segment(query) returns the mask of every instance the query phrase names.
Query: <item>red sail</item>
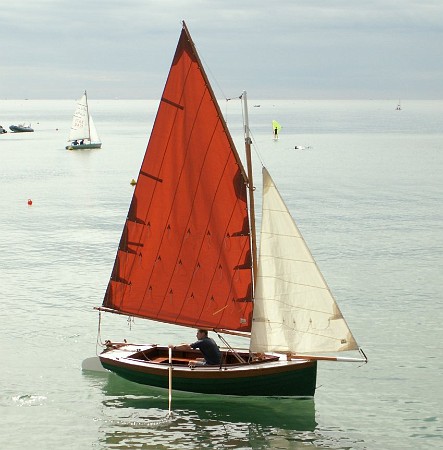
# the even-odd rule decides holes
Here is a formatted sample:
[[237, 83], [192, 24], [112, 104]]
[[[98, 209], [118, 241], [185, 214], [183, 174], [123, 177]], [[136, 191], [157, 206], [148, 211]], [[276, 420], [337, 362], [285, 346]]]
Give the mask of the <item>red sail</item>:
[[135, 189], [132, 201], [121, 239], [112, 274], [102, 306], [124, 314], [143, 317], [165, 322], [201, 328], [221, 328], [244, 331], [250, 331], [252, 311], [252, 269], [245, 175], [243, 168], [207, 78], [185, 25], [181, 34]]

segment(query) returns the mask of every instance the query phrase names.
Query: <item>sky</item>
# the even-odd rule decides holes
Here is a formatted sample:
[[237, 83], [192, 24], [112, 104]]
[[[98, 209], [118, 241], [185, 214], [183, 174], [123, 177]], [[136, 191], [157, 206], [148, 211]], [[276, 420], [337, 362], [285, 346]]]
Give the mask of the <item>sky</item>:
[[65, 99], [78, 98], [83, 90], [88, 89], [88, 96], [97, 99], [158, 99], [161, 95], [181, 30], [181, 20], [185, 21], [218, 97], [233, 97], [246, 90], [253, 99], [443, 99], [443, 0], [435, 0], [174, 0], [14, 0], [0, 7], [0, 99]]

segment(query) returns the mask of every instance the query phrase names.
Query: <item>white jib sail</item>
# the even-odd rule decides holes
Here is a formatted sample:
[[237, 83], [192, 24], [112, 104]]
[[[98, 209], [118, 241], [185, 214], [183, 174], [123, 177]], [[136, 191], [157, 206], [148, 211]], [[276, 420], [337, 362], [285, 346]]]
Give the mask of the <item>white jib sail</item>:
[[90, 138], [91, 143], [100, 143], [100, 140], [95, 126], [91, 115], [90, 114], [89, 119]]
[[267, 170], [263, 167], [263, 209], [261, 238], [251, 338], [251, 352], [289, 352], [298, 353], [333, 352], [358, 349], [357, 344], [303, 238]]
[[89, 120], [87, 103], [86, 94], [82, 94], [84, 95], [79, 99], [77, 103], [77, 107], [74, 114], [69, 137], [69, 141], [85, 139], [89, 140]]

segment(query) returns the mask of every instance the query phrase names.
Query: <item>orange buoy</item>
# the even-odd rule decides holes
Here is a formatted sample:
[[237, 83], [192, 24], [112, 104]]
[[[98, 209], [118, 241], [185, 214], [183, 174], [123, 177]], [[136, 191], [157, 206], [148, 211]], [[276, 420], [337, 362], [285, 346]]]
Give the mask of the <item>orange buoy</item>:
[[28, 202], [27, 202], [30, 207], [33, 203], [31, 199], [28, 199]]

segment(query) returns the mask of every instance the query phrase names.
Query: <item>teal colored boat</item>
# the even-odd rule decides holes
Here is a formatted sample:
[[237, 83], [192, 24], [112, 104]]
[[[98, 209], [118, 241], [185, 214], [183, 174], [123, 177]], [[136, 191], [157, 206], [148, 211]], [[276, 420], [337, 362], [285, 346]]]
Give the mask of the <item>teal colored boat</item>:
[[[267, 169], [263, 167], [263, 180], [260, 253], [257, 252], [253, 177], [246, 91], [240, 96], [243, 107], [247, 171], [242, 163], [187, 28], [184, 23], [138, 178], [102, 306], [97, 308], [101, 314], [108, 312], [203, 330], [212, 330], [223, 343], [218, 362], [199, 363], [200, 352], [187, 346], [171, 346], [107, 341], [99, 358], [103, 367], [130, 381], [146, 385], [192, 393], [244, 396], [314, 396], [318, 360], [367, 361], [363, 353], [358, 357], [335, 357], [336, 352], [360, 350], [335, 300]], [[247, 339], [247, 349], [236, 348], [227, 342], [228, 335], [238, 335]]]

